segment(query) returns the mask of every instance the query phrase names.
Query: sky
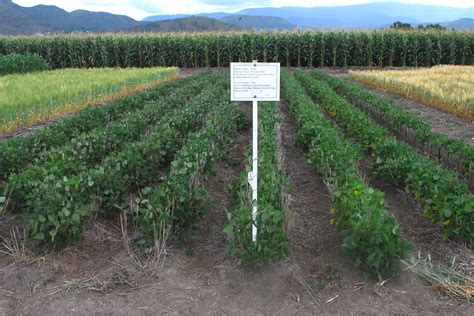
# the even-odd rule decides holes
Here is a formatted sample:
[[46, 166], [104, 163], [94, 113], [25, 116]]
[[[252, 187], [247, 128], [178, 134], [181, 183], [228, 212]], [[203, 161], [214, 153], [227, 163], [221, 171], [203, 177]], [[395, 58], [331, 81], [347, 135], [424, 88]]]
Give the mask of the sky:
[[383, 1], [359, 0], [254, 0], [245, 0], [241, 1], [225, 0], [187, 0], [181, 1], [159, 0], [115, 0], [111, 1], [91, 0], [76, 0], [72, 1], [58, 0], [12, 0], [20, 6], [32, 6], [40, 4], [51, 5], [55, 5], [68, 11], [72, 11], [78, 9], [83, 9], [91, 11], [103, 11], [118, 14], [128, 15], [137, 20], [140, 20], [150, 15], [163, 14], [188, 14], [216, 12], [235, 12], [245, 8], [266, 7], [301, 6], [306, 7], [347, 5], [374, 2], [397, 2], [417, 4], [442, 5], [456, 7], [469, 7], [473, 5], [473, 0], [433, 0], [429, 1], [421, 0]]

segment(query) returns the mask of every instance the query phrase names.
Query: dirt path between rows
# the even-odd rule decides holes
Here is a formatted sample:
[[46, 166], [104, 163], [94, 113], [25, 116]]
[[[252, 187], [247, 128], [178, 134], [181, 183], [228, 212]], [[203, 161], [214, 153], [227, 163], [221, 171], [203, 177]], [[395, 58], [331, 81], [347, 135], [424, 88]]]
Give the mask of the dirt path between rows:
[[[118, 222], [96, 221], [90, 225], [79, 244], [54, 253], [10, 266], [11, 258], [0, 256], [0, 315], [34, 315], [38, 314], [57, 315], [84, 314], [147, 315], [165, 314], [178, 315], [278, 315], [353, 314], [376, 315], [401, 314], [472, 314], [472, 308], [461, 301], [441, 298], [431, 287], [408, 271], [382, 284], [376, 281], [366, 279], [361, 271], [353, 268], [341, 253], [341, 238], [329, 224], [329, 209], [331, 202], [325, 185], [306, 162], [302, 150], [295, 145], [296, 127], [285, 105], [283, 109], [285, 120], [282, 133], [287, 170], [293, 189], [290, 197], [295, 213], [293, 227], [289, 234], [293, 255], [269, 267], [258, 270], [239, 266], [236, 260], [224, 254], [227, 242], [221, 228], [226, 220], [226, 211], [232, 208], [235, 202], [229, 191], [229, 183], [237, 179], [244, 168], [244, 152], [250, 141], [250, 128], [243, 132], [226, 157], [215, 165], [215, 172], [206, 184], [212, 200], [208, 213], [197, 226], [179, 239], [172, 241], [162, 270], [154, 277], [147, 277], [131, 261], [124, 249]], [[251, 105], [243, 105], [248, 117], [251, 117]], [[3, 235], [7, 230], [0, 228]]]
[[466, 119], [461, 118], [452, 114], [441, 111], [437, 109], [417, 102], [374, 86], [360, 83], [350, 79], [347, 69], [324, 68], [323, 70], [329, 74], [342, 78], [350, 80], [374, 93], [378, 95], [389, 99], [399, 106], [411, 113], [419, 116], [429, 123], [432, 127], [433, 131], [446, 135], [452, 138], [462, 139], [471, 146], [474, 146], [474, 123]]

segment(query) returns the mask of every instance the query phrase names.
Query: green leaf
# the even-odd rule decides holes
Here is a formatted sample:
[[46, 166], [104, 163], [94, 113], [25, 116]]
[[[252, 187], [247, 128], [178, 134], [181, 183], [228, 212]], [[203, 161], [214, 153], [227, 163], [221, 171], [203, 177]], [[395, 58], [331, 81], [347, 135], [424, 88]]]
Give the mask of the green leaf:
[[75, 212], [72, 216], [72, 220], [76, 222], [80, 222], [80, 216], [76, 213]]
[[40, 232], [36, 234], [33, 238], [36, 240], [44, 240], [45, 236], [46, 235], [42, 232]]
[[224, 233], [231, 238], [233, 238], [230, 236], [233, 236], [234, 230], [234, 229], [233, 225], [226, 225], [223, 230]]
[[53, 239], [54, 239], [58, 232], [56, 228], [50, 231], [49, 232], [49, 233]]
[[46, 218], [42, 215], [39, 215], [38, 217], [38, 221], [42, 223], [45, 223], [46, 222]]

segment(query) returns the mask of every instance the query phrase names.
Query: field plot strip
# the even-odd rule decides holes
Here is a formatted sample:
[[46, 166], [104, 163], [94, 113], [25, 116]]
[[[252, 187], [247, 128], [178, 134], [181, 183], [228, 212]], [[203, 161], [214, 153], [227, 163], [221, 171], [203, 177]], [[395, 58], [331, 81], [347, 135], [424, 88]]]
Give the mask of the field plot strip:
[[316, 79], [325, 82], [334, 90], [369, 115], [376, 121], [382, 124], [394, 134], [413, 146], [431, 158], [443, 163], [443, 165], [457, 172], [469, 181], [472, 188], [474, 185], [474, 147], [468, 145], [462, 140], [449, 138], [446, 136], [432, 131], [430, 125], [422, 119], [404, 110], [389, 100], [378, 96], [361, 87], [347, 80], [340, 79], [329, 75], [320, 70], [313, 70], [310, 74]]
[[[288, 222], [290, 215], [287, 193], [288, 189], [288, 179], [285, 173], [284, 160], [281, 145], [281, 131], [282, 117], [280, 111], [280, 104], [275, 102], [259, 102], [259, 139], [258, 143], [259, 153], [259, 170], [258, 187], [259, 193], [257, 218], [254, 223], [252, 217], [252, 190], [247, 177], [248, 171], [252, 169], [252, 153], [249, 148], [246, 155], [246, 169], [241, 175], [239, 180], [232, 189], [238, 204], [234, 209], [228, 212], [228, 221], [224, 227], [224, 232], [230, 241], [226, 252], [237, 257], [243, 262], [260, 266], [270, 263], [279, 258], [284, 258], [290, 254], [289, 245], [287, 234]], [[252, 224], [256, 225], [258, 233], [256, 242], [252, 242]]]
[[284, 99], [288, 104], [299, 128], [297, 139], [299, 143], [307, 149], [307, 156], [318, 173], [323, 177], [330, 192], [333, 202], [330, 212], [333, 217], [331, 223], [344, 237], [343, 248], [356, 266], [379, 278], [396, 270], [399, 265], [399, 260], [407, 256], [410, 248], [409, 243], [400, 239], [401, 232], [393, 216], [389, 215], [383, 199], [383, 193], [367, 186], [359, 176], [357, 165], [357, 160], [361, 157], [359, 149], [346, 140], [325, 116], [323, 112], [306, 94], [303, 87], [288, 71], [283, 71], [282, 76], [282, 84]]
[[474, 121], [474, 67], [467, 66], [441, 65], [427, 69], [423, 69], [376, 71], [351, 71], [350, 76], [356, 80], [379, 87], [406, 97], [414, 99], [420, 102], [446, 112]]
[[57, 70], [15, 75], [8, 75], [0, 78], [0, 92], [3, 96], [0, 100], [0, 135], [6, 133], [13, 132], [19, 128], [28, 127], [75, 113], [90, 106], [100, 104], [136, 92], [152, 88], [169, 79], [177, 77], [177, 68], [123, 69], [108, 69], [71, 69]]
[[466, 182], [459, 180], [457, 174], [443, 168], [436, 162], [418, 153], [406, 143], [398, 141], [390, 135], [388, 131], [377, 124], [345, 99], [339, 96], [326, 84], [316, 80], [300, 70], [295, 72], [295, 75], [311, 96], [319, 102], [328, 115], [332, 116], [339, 126], [350, 136], [363, 146], [366, 151], [373, 157], [375, 172], [391, 180], [395, 186], [403, 188], [415, 198], [424, 207], [424, 215], [428, 217], [435, 223], [443, 226], [445, 233], [445, 238], [454, 237], [462, 239], [471, 245], [474, 243], [474, 195], [470, 194]]

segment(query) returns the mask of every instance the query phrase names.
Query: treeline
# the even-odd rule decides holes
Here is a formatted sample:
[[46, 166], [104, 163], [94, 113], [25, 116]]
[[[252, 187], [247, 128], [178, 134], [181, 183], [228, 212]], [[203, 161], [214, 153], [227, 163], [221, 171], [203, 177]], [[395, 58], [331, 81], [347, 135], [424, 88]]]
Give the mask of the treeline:
[[280, 62], [283, 66], [304, 67], [387, 66], [430, 66], [440, 64], [456, 64], [469, 65], [474, 64], [474, 32], [399, 30], [355, 31], [351, 32], [337, 31], [254, 32], [179, 34], [90, 35], [76, 36], [28, 37], [0, 37], [0, 54], [37, 54], [45, 58], [52, 68], [117, 67], [141, 67], [164, 66], [195, 67], [227, 67], [231, 61], [243, 61]]
[[[417, 25], [416, 29], [423, 30], [447, 30], [447, 28], [442, 26], [438, 23], [434, 24], [430, 23], [425, 25], [421, 24]], [[410, 23], [406, 23], [399, 21], [395, 21], [390, 27], [391, 29], [395, 29], [410, 30], [415, 29], [414, 25], [413, 27]]]

